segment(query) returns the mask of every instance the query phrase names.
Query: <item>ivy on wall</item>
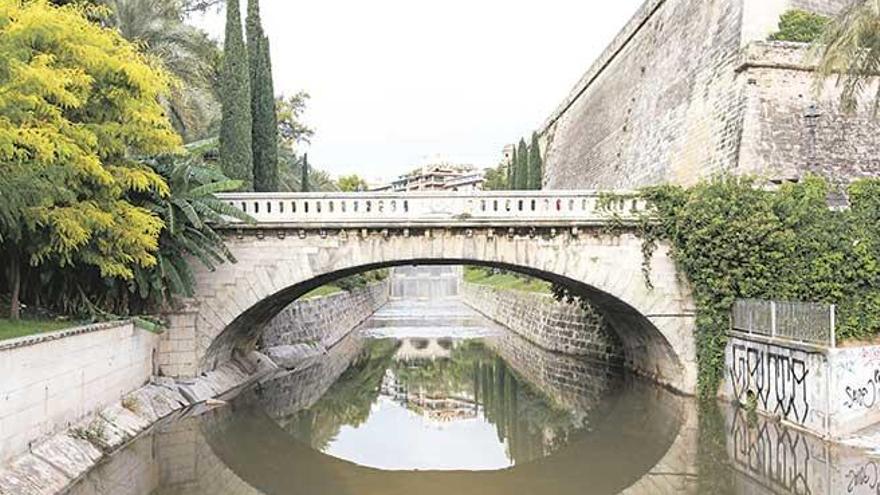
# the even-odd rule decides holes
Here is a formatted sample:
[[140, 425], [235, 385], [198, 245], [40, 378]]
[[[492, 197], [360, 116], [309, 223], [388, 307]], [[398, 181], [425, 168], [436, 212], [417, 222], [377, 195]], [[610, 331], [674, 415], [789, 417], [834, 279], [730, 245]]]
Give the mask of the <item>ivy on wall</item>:
[[[723, 365], [730, 311], [735, 298], [749, 298], [810, 301], [832, 303], [838, 306], [838, 337], [842, 339], [872, 338], [880, 333], [880, 180], [864, 180], [853, 183], [847, 192], [852, 206], [844, 211], [828, 208], [829, 185], [822, 179], [812, 176], [796, 184], [787, 184], [774, 191], [758, 188], [754, 179], [727, 177], [703, 183], [688, 189], [677, 186], [660, 186], [643, 189], [640, 194], [653, 207], [637, 228], [643, 242], [646, 283], [650, 286], [649, 260], [660, 240], [670, 243], [672, 257], [691, 283], [697, 307], [697, 341], [700, 397], [713, 398], [723, 375]], [[604, 199], [605, 204], [614, 201], [613, 197]]]

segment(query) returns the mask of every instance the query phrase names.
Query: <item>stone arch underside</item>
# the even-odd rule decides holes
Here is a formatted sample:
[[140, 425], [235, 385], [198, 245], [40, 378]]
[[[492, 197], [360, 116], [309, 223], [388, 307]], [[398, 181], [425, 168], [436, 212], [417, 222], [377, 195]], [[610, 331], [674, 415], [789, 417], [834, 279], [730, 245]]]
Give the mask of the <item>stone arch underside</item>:
[[677, 274], [666, 247], [661, 245], [650, 262], [652, 287], [645, 283], [642, 267], [641, 241], [633, 234], [610, 236], [591, 233], [552, 235], [498, 235], [490, 229], [460, 231], [435, 229], [415, 235], [401, 232], [359, 232], [300, 235], [263, 235], [254, 231], [229, 237], [228, 245], [239, 262], [220, 266], [213, 272], [202, 269], [196, 275], [196, 293], [186, 313], [195, 333], [192, 354], [177, 353], [191, 361], [173, 369], [171, 375], [195, 374], [212, 369], [231, 357], [234, 349], [251, 350], [266, 323], [292, 301], [320, 285], [370, 269], [412, 264], [467, 264], [504, 268], [562, 284], [586, 294], [616, 330], [625, 348], [627, 367], [682, 392], [692, 394], [696, 387], [696, 364], [693, 334], [695, 322], [690, 290]]

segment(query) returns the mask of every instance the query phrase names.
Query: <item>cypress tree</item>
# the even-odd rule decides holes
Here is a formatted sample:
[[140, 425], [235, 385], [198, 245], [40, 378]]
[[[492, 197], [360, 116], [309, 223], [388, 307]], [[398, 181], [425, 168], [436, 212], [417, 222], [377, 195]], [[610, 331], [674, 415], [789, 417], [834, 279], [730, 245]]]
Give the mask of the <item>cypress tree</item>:
[[221, 169], [228, 177], [244, 181], [244, 190], [251, 189], [253, 181], [252, 126], [250, 87], [247, 50], [243, 39], [239, 4], [238, 0], [228, 0], [223, 60], [221, 72], [221, 95], [222, 113], [219, 145]]
[[529, 158], [527, 146], [525, 140], [521, 138], [518, 146], [517, 153], [516, 180], [516, 190], [525, 190], [529, 188], [529, 173], [528, 168]]
[[251, 95], [252, 129], [252, 144], [254, 189], [259, 192], [272, 192], [278, 189], [277, 118], [268, 38], [264, 34], [261, 23], [259, 7], [259, 0], [249, 0], [246, 24]]
[[515, 145], [509, 162], [507, 167], [508, 183], [508, 190], [516, 190], [516, 170], [518, 161], [517, 160], [517, 153]]
[[308, 154], [306, 153], [303, 157], [301, 172], [302, 173], [301, 180], [301, 192], [310, 192], [309, 175]]
[[533, 131], [529, 153], [529, 188], [533, 190], [540, 190], [542, 187], [543, 167], [537, 133]]

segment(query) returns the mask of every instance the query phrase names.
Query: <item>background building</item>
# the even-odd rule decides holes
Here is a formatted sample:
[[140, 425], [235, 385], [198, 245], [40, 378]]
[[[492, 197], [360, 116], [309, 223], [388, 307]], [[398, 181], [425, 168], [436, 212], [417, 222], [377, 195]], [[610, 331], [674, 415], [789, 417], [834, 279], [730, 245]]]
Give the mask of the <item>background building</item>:
[[471, 166], [444, 164], [425, 165], [408, 174], [401, 176], [389, 184], [385, 184], [372, 188], [370, 190], [378, 192], [385, 191], [401, 192], [414, 191], [469, 191], [482, 190], [485, 180], [484, 173]]

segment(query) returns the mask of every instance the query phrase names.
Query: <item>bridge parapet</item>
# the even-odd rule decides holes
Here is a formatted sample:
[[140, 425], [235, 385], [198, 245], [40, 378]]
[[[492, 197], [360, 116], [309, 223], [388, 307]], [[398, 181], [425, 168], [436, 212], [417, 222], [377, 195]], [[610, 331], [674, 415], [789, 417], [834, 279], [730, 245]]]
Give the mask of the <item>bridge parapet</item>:
[[495, 192], [338, 193], [233, 193], [217, 195], [220, 199], [252, 216], [257, 221], [257, 227], [294, 225], [298, 226], [343, 227], [394, 226], [408, 227], [423, 226], [579, 226], [604, 225], [613, 221], [634, 222], [647, 210], [646, 202], [628, 193], [614, 192], [618, 199], [608, 200], [607, 193], [595, 191], [505, 191]]

